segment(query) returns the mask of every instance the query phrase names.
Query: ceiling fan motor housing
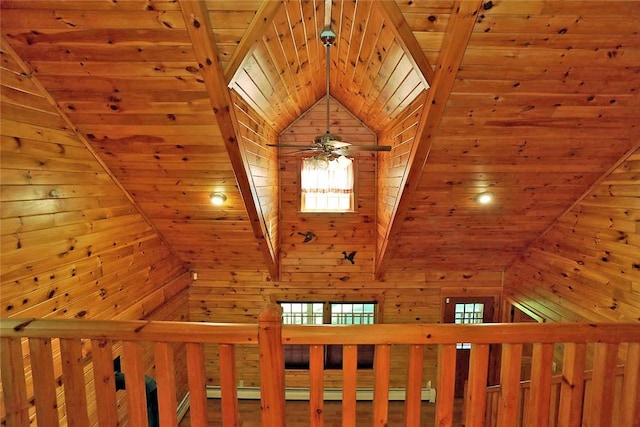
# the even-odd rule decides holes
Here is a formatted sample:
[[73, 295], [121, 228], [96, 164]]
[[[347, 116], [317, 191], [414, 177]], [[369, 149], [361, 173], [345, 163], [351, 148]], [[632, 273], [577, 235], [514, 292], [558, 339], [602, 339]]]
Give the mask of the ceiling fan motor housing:
[[336, 35], [331, 28], [327, 28], [322, 31], [320, 38], [321, 40], [325, 46], [330, 46], [334, 44], [336, 37]]

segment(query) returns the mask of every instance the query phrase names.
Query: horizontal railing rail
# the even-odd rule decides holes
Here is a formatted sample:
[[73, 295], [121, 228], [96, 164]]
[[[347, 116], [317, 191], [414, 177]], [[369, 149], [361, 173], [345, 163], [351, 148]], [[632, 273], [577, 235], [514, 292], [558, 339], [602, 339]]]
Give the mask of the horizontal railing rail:
[[[404, 422], [408, 426], [424, 425], [421, 419], [424, 356], [427, 348], [437, 348], [438, 356], [434, 423], [438, 426], [452, 426], [454, 421], [454, 392], [456, 343], [472, 343], [464, 422], [466, 427], [484, 425], [487, 396], [487, 379], [490, 345], [501, 344], [500, 395], [497, 401], [497, 426], [519, 425], [517, 420], [523, 345], [533, 344], [526, 426], [548, 426], [552, 393], [554, 345], [564, 345], [562, 397], [565, 410], [570, 412], [577, 401], [593, 406], [588, 413], [590, 425], [611, 426], [613, 421], [632, 426], [638, 419], [640, 344], [640, 324], [493, 324], [471, 325], [432, 324], [391, 324], [344, 326], [308, 326], [282, 325], [280, 307], [271, 303], [261, 314], [256, 324], [224, 324], [177, 322], [22, 319], [0, 319], [1, 362], [5, 419], [7, 425], [26, 426], [35, 418], [39, 425], [61, 425], [59, 418], [69, 425], [91, 426], [89, 406], [95, 405], [98, 420], [115, 426], [123, 416], [116, 403], [113, 369], [114, 348], [117, 342], [126, 376], [126, 423], [133, 426], [147, 426], [145, 384], [145, 352], [153, 353], [157, 383], [159, 418], [162, 426], [177, 426], [175, 373], [173, 344], [184, 344], [186, 351], [191, 426], [207, 426], [204, 344], [218, 344], [219, 354], [222, 425], [227, 426], [239, 425], [235, 352], [236, 345], [254, 345], [259, 346], [262, 425], [272, 427], [286, 424], [283, 344], [309, 345], [309, 426], [323, 426], [324, 346], [338, 344], [343, 346], [342, 381], [342, 425], [356, 425], [357, 351], [359, 345], [375, 345], [373, 377], [373, 425], [388, 425], [390, 378], [393, 346], [401, 345], [407, 347]], [[619, 411], [614, 414], [613, 393], [606, 380], [616, 374], [619, 353], [625, 354]], [[573, 386], [584, 379], [577, 373], [585, 371], [583, 353], [587, 343], [594, 348], [592, 383], [587, 397], [583, 387]], [[63, 396], [56, 389], [53, 364], [61, 363]], [[82, 355], [83, 339], [90, 344], [90, 370], [86, 369]]]

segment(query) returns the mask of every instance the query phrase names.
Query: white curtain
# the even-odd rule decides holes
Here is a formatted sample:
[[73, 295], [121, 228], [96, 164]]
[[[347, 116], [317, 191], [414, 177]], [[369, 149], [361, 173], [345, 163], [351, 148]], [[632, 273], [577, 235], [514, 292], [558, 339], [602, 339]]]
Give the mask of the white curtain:
[[308, 193], [351, 193], [353, 190], [353, 163], [351, 159], [342, 156], [333, 160], [328, 160], [314, 157], [304, 159], [303, 164], [301, 178], [301, 183], [302, 191]]

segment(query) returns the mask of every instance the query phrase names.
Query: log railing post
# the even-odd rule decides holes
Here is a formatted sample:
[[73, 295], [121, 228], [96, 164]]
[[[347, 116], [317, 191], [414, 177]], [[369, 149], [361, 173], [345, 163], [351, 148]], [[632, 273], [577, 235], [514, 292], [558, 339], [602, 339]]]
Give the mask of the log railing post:
[[266, 426], [281, 427], [285, 426], [285, 419], [284, 404], [285, 400], [284, 379], [284, 359], [282, 341], [282, 309], [276, 302], [268, 303], [259, 316], [259, 322], [258, 337], [260, 366], [262, 425]]

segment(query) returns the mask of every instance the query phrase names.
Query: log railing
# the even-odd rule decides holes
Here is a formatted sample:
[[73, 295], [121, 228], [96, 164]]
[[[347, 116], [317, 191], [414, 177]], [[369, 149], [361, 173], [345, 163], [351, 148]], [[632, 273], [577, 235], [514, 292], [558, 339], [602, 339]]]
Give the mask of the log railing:
[[[565, 396], [569, 387], [581, 387], [588, 402], [592, 385], [593, 371], [586, 371], [583, 375], [583, 381], [582, 385], [569, 383], [566, 376], [560, 375], [554, 375], [551, 380], [550, 403], [550, 409], [548, 427], [556, 427], [562, 425], [581, 425], [579, 419], [589, 419], [589, 406], [577, 405], [573, 423], [569, 422], [569, 417], [573, 412], [566, 407], [568, 402], [560, 403], [564, 388]], [[498, 427], [498, 412], [501, 396], [501, 384], [487, 387], [487, 394], [484, 427]], [[608, 380], [614, 384], [615, 394], [613, 401], [613, 426], [622, 425], [617, 418], [621, 415], [620, 404], [623, 400], [621, 394], [623, 390], [622, 386], [624, 382], [626, 365], [617, 367], [614, 377]], [[521, 427], [524, 420], [529, 419], [529, 399], [531, 388], [531, 380], [520, 381], [520, 387], [517, 404], [517, 416], [518, 424], [513, 427]]]
[[[123, 373], [126, 377], [126, 423], [130, 426], [147, 426], [147, 408], [143, 354], [144, 349], [151, 348], [154, 354], [160, 426], [177, 427], [174, 357], [171, 343], [186, 343], [191, 426], [207, 426], [204, 344], [220, 344], [220, 374], [224, 425], [237, 425], [238, 421], [235, 379], [235, 361], [233, 349], [236, 344], [258, 345], [258, 329], [256, 324], [215, 324], [149, 321], [118, 321], [14, 319], [0, 319], [1, 369], [5, 415], [3, 421], [7, 426], [28, 427], [35, 418], [38, 426], [53, 426], [64, 425], [86, 427], [97, 424], [90, 417], [92, 404], [96, 409], [99, 426], [123, 425], [117, 404], [113, 362], [115, 344], [121, 343]], [[54, 376], [54, 361], [62, 366], [63, 396], [56, 396], [56, 382]], [[91, 364], [93, 374], [92, 393], [87, 388], [86, 364]], [[85, 363], [83, 355], [83, 344], [90, 347], [91, 359]]]
[[[564, 344], [563, 379], [558, 412], [564, 413], [557, 426], [587, 426], [640, 425], [640, 324], [494, 324], [472, 325], [431, 324], [392, 324], [345, 326], [297, 326], [281, 324], [279, 306], [270, 306], [260, 315], [259, 324], [219, 324], [143, 321], [37, 320], [1, 319], [0, 324], [3, 391], [7, 426], [28, 426], [35, 417], [38, 425], [90, 426], [88, 406], [98, 400], [97, 417], [102, 425], [116, 425], [119, 416], [113, 384], [113, 343], [121, 342], [123, 370], [127, 376], [126, 407], [128, 426], [147, 426], [144, 380], [143, 343], [152, 343], [157, 376], [160, 423], [164, 427], [177, 425], [175, 406], [175, 381], [171, 343], [186, 343], [192, 426], [206, 426], [207, 422], [203, 344], [216, 342], [220, 349], [220, 375], [223, 426], [238, 426], [238, 411], [234, 349], [237, 344], [258, 345], [260, 354], [262, 403], [262, 425], [272, 427], [285, 426], [283, 344], [310, 345], [310, 426], [323, 426], [323, 345], [343, 344], [343, 371], [342, 426], [356, 426], [357, 345], [375, 345], [373, 424], [380, 427], [388, 424], [390, 374], [392, 346], [408, 346], [405, 412], [405, 425], [453, 426], [456, 342], [472, 343], [467, 399], [463, 425], [484, 426], [487, 392], [486, 382], [490, 344], [502, 344], [501, 387], [496, 412], [498, 426], [520, 426], [518, 405], [523, 344], [533, 344], [528, 406], [524, 427], [547, 426], [552, 408], [552, 366], [555, 343]], [[436, 407], [434, 421], [421, 419], [422, 364], [425, 346], [436, 346], [439, 353]], [[51, 345], [59, 341], [64, 391], [65, 413], [61, 415], [55, 404], [55, 385], [52, 369], [54, 358]], [[82, 340], [90, 340], [95, 394], [88, 398], [82, 360]], [[586, 343], [594, 343], [592, 384], [586, 395], [582, 386]], [[624, 365], [619, 394], [612, 392], [613, 383], [619, 355], [623, 356]], [[590, 407], [586, 420], [582, 420], [582, 401]], [[620, 396], [619, 405], [614, 405], [614, 396]], [[25, 370], [24, 360], [28, 360], [29, 369]]]

